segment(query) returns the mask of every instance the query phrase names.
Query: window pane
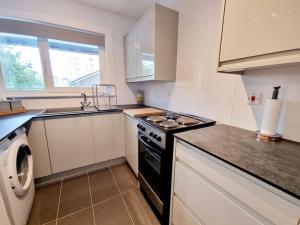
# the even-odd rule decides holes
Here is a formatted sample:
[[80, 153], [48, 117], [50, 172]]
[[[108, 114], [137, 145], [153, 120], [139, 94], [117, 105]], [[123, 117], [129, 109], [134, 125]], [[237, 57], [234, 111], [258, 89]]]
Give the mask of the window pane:
[[0, 60], [5, 87], [8, 90], [40, 90], [45, 89], [39, 49], [38, 50], [37, 38], [35, 37], [20, 35], [10, 34], [4, 33], [0, 33]]
[[154, 75], [154, 55], [152, 54], [142, 53], [142, 63], [143, 75], [145, 76]]
[[48, 40], [52, 72], [54, 81], [54, 87], [90, 87], [94, 84], [100, 84], [100, 71], [99, 60], [98, 47], [96, 46], [81, 44], [77, 43], [54, 40]]

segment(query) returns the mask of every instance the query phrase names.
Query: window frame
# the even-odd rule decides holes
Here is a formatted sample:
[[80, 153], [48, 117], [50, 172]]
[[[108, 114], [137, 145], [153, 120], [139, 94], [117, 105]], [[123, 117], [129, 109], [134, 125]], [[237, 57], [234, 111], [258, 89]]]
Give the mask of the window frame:
[[[51, 65], [50, 55], [49, 51], [48, 38], [37, 37], [38, 47], [40, 54], [40, 58], [45, 88], [44, 90], [12, 90], [6, 89], [4, 81], [4, 76], [0, 63], [0, 87], [4, 92], [7, 95], [21, 96], [28, 95], [46, 95], [49, 93], [79, 93], [85, 92], [90, 93], [91, 91], [91, 87], [54, 87], [54, 80]], [[106, 61], [107, 57], [106, 54], [105, 47], [98, 47], [99, 67], [100, 84], [105, 79], [106, 75]]]

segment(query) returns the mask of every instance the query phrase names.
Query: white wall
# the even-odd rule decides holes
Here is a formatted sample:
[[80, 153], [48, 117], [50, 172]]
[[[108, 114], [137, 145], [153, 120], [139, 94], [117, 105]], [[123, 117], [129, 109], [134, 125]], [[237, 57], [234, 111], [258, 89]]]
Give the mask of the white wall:
[[[34, 20], [61, 25], [105, 34], [106, 36], [106, 50], [107, 60], [106, 65], [107, 75], [102, 81], [106, 83], [113, 83], [117, 84], [119, 97], [118, 100], [120, 104], [131, 103], [135, 103], [134, 92], [134, 84], [131, 85], [132, 91], [124, 81], [123, 36], [136, 21], [128, 18], [77, 3], [65, 0], [0, 0], [0, 17], [13, 17]], [[57, 100], [24, 100], [24, 105], [28, 108], [63, 107], [70, 106], [79, 106], [79, 102], [82, 99], [67, 99]], [[6, 94], [0, 89], [0, 98]], [[61, 93], [54, 93], [61, 96]]]
[[[259, 128], [264, 107], [265, 99], [271, 96], [272, 92], [272, 86], [279, 84], [283, 86], [280, 96], [285, 102], [283, 108], [278, 131], [286, 137], [300, 142], [300, 67], [291, 67], [252, 71], [248, 72], [242, 76], [216, 73], [219, 39], [219, 32], [221, 8], [221, 0], [162, 0], [161, 4], [179, 11], [179, 32], [176, 83], [161, 83], [153, 82], [143, 83], [142, 86], [145, 92], [145, 102], [150, 105], [180, 112], [189, 113], [206, 117], [217, 120], [219, 122], [255, 131]], [[255, 106], [251, 106], [247, 105], [247, 94], [253, 92], [262, 93], [262, 104]]]

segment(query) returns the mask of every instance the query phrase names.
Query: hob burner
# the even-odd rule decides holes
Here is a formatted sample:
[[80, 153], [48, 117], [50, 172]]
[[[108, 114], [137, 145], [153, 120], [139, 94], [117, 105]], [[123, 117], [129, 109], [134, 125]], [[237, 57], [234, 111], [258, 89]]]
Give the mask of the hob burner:
[[167, 120], [168, 119], [164, 116], [150, 116], [149, 118], [148, 116], [146, 120], [156, 123], [162, 122]]
[[166, 116], [166, 118], [174, 120], [179, 118], [182, 116], [172, 112], [167, 112], [165, 116]]
[[163, 127], [168, 129], [171, 128], [175, 128], [179, 126], [179, 122], [178, 124], [175, 120], [167, 120], [162, 122], [159, 124], [159, 125]]
[[189, 125], [199, 124], [201, 121], [198, 120], [193, 118], [182, 116], [176, 120], [179, 124], [188, 126]]

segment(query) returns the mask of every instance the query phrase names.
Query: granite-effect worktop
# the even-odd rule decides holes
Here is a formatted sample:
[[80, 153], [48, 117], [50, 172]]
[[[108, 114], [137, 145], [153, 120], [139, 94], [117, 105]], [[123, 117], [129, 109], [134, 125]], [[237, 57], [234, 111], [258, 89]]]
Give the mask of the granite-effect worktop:
[[0, 141], [6, 137], [8, 135], [14, 131], [28, 122], [39, 113], [42, 111], [40, 110], [31, 110], [29, 111], [24, 113], [14, 114], [15, 115], [1, 116], [0, 119]]
[[68, 114], [54, 114], [48, 115], [41, 113], [44, 111], [43, 109], [39, 110], [29, 110], [28, 112], [22, 113], [6, 116], [1, 116], [0, 119], [0, 141], [2, 140], [11, 133], [20, 127], [31, 121], [32, 119], [36, 118], [40, 118], [64, 116], [72, 116], [88, 114], [97, 113], [112, 113], [121, 112], [125, 109], [144, 108], [149, 106], [134, 104], [128, 104], [126, 105], [118, 105], [116, 110], [108, 111], [96, 111], [76, 112]]
[[268, 143], [256, 140], [254, 132], [226, 125], [218, 125], [209, 127], [193, 130], [175, 134], [176, 137], [209, 154], [255, 177], [291, 195], [299, 199], [300, 199], [300, 143], [293, 142], [284, 140], [280, 142], [276, 142]]

